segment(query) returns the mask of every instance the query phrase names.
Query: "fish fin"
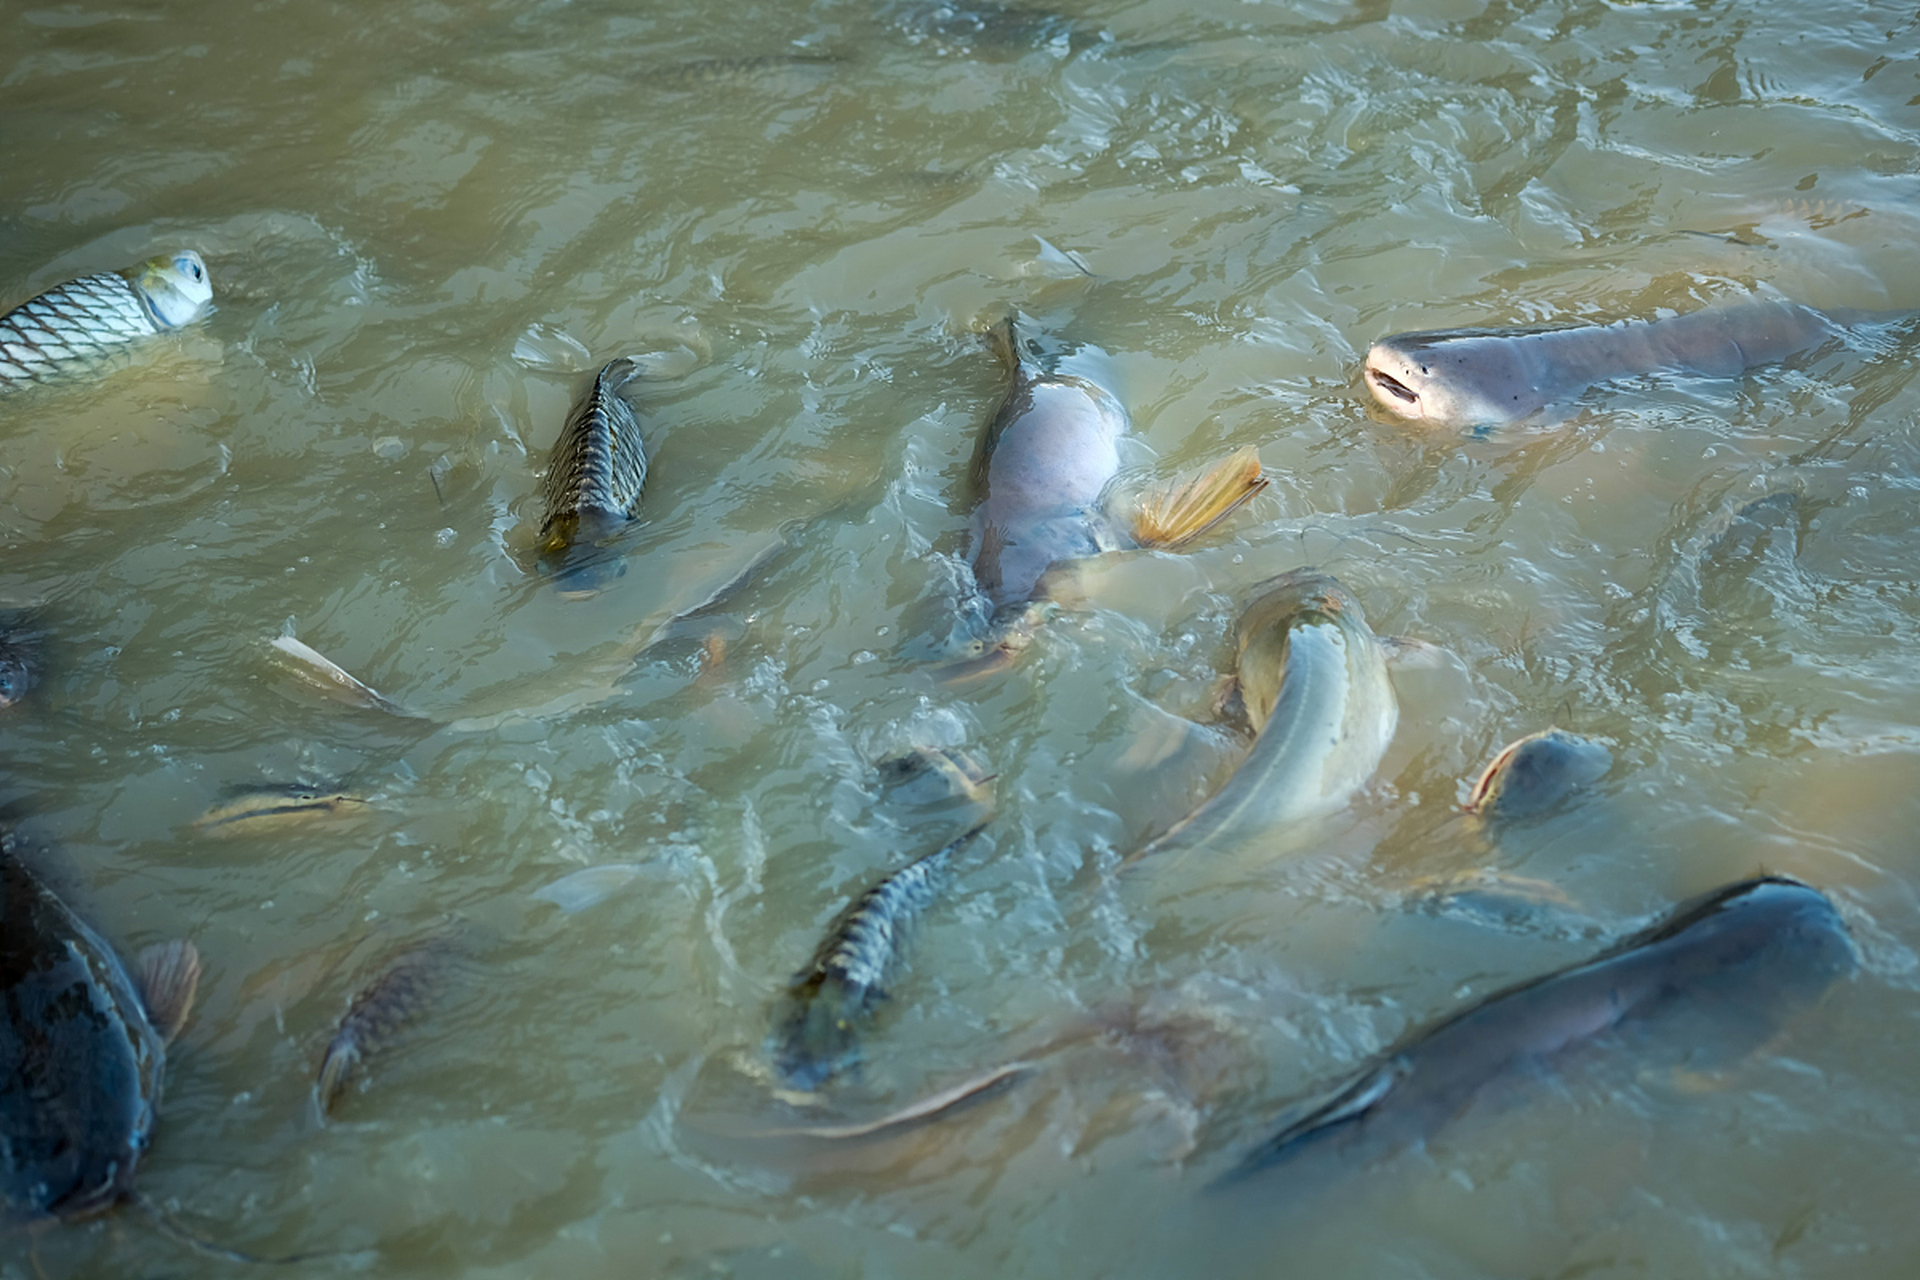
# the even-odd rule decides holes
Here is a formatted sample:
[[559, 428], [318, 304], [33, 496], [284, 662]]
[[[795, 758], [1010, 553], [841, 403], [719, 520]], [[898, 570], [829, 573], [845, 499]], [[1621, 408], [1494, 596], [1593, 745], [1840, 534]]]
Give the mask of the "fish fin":
[[171, 1043], [183, 1028], [194, 1004], [201, 970], [197, 949], [187, 940], [175, 940], [145, 948], [137, 958], [137, 983], [149, 1020], [165, 1042]]
[[343, 702], [404, 716], [412, 714], [391, 699], [381, 694], [306, 644], [291, 636], [279, 636], [268, 643], [285, 661], [290, 670], [311, 685]]
[[352, 1035], [338, 1033], [329, 1044], [317, 1074], [314, 1089], [314, 1107], [316, 1115], [322, 1125], [357, 1068], [362, 1056], [358, 1043]]
[[1303, 1146], [1333, 1136], [1349, 1126], [1364, 1122], [1412, 1071], [1411, 1063], [1403, 1056], [1396, 1056], [1367, 1068], [1324, 1095], [1313, 1097], [1291, 1111], [1280, 1131], [1250, 1152], [1230, 1171], [1213, 1184], [1214, 1189], [1230, 1185], [1286, 1159]]
[[1131, 518], [1133, 539], [1141, 546], [1152, 548], [1179, 546], [1197, 537], [1268, 486], [1256, 450], [1250, 446], [1172, 484], [1151, 490], [1135, 501]]
[[1406, 669], [1436, 669], [1445, 665], [1448, 651], [1443, 647], [1415, 638], [1386, 635], [1377, 636], [1382, 649], [1384, 661], [1393, 666]]
[[940, 1119], [963, 1108], [999, 1095], [1020, 1083], [1038, 1071], [1038, 1064], [1029, 1060], [1008, 1063], [917, 1100], [876, 1119], [852, 1124], [790, 1128], [764, 1131], [756, 1136], [770, 1138], [794, 1137], [831, 1142], [854, 1141], [894, 1135]]

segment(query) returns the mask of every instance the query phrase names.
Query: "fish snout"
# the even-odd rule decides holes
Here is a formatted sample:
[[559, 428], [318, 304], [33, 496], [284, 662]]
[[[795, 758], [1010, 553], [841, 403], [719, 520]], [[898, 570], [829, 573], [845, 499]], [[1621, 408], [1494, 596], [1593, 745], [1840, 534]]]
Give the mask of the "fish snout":
[[1370, 356], [1364, 371], [1364, 378], [1375, 400], [1388, 411], [1398, 417], [1418, 420], [1427, 416], [1420, 394]]

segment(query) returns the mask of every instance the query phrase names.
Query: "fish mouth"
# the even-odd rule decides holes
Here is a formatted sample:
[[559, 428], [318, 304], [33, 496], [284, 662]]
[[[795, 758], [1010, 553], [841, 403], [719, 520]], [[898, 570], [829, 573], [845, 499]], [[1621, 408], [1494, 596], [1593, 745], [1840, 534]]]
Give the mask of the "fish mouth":
[[1374, 367], [1368, 367], [1366, 371], [1367, 380], [1378, 390], [1384, 392], [1402, 404], [1409, 406], [1418, 406], [1420, 399], [1418, 394], [1384, 371]]

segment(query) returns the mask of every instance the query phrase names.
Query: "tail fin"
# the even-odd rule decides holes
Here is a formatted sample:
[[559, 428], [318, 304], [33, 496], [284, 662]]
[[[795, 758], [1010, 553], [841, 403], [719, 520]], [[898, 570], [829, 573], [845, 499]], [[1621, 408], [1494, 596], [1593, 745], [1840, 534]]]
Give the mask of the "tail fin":
[[1194, 539], [1268, 486], [1256, 450], [1249, 446], [1201, 471], [1142, 495], [1135, 503], [1131, 520], [1134, 539], [1142, 547], [1174, 547]]
[[1395, 1057], [1371, 1065], [1335, 1087], [1331, 1093], [1312, 1098], [1292, 1111], [1280, 1131], [1244, 1156], [1236, 1166], [1210, 1184], [1209, 1190], [1221, 1190], [1279, 1163], [1310, 1144], [1349, 1134], [1371, 1117], [1412, 1070], [1405, 1057]]

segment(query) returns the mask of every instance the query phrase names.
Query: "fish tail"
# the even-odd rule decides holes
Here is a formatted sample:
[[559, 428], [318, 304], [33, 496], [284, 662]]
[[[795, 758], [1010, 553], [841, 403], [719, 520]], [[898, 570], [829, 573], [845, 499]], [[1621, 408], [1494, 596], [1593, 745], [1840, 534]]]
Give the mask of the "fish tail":
[[1255, 448], [1247, 447], [1199, 472], [1145, 493], [1135, 502], [1131, 520], [1134, 539], [1140, 546], [1155, 548], [1176, 547], [1197, 537], [1268, 486]]
[[1010, 309], [996, 319], [987, 320], [984, 337], [989, 348], [1004, 367], [1009, 376], [1016, 376], [1022, 364], [1015, 326], [1014, 312]]
[[339, 1096], [357, 1068], [361, 1055], [357, 1039], [350, 1031], [344, 1031], [335, 1037], [329, 1045], [317, 1075], [314, 1092], [316, 1113], [323, 1123], [326, 1116], [330, 1114]]

